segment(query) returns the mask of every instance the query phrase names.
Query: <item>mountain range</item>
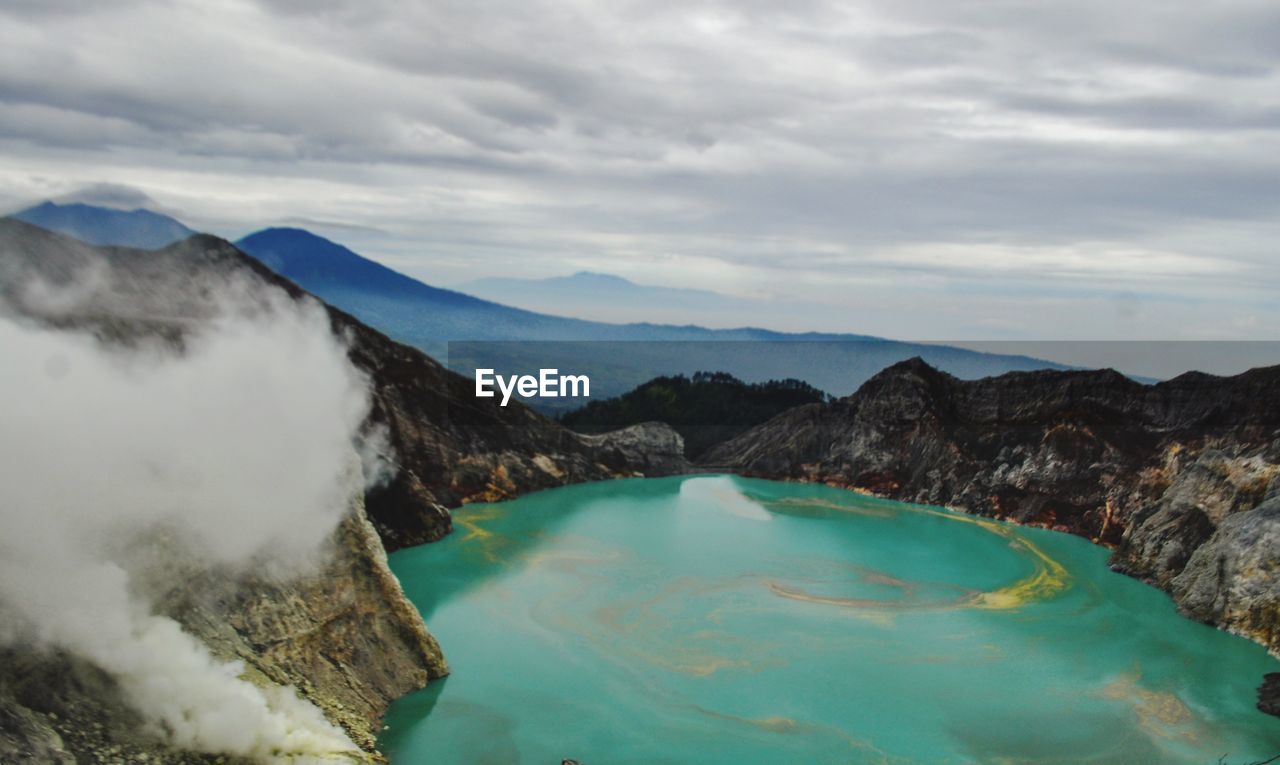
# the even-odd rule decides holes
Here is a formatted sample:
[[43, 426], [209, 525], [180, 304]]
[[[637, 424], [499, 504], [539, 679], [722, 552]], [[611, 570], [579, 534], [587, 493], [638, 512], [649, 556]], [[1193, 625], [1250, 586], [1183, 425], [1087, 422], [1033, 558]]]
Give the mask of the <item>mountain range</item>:
[[744, 299], [708, 290], [664, 287], [640, 284], [616, 275], [580, 270], [572, 275], [537, 279], [506, 277], [490, 277], [462, 283], [456, 287], [463, 291], [486, 299], [535, 311], [568, 311], [578, 317], [643, 322], [658, 316], [673, 317], [679, 321], [713, 325], [726, 323], [736, 316], [759, 315], [764, 311], [790, 311], [794, 306]]
[[[834, 395], [846, 395], [885, 366], [916, 355], [961, 378], [977, 378], [1015, 370], [1064, 367], [1027, 356], [984, 353], [948, 346], [901, 342], [857, 334], [780, 332], [754, 327], [723, 329], [645, 322], [619, 324], [585, 320], [522, 309], [424, 283], [365, 257], [337, 243], [300, 228], [268, 228], [241, 238], [234, 244], [278, 274], [399, 341], [418, 347], [466, 376], [481, 366], [528, 374], [546, 366], [592, 376], [592, 398], [620, 395], [655, 377], [711, 370], [727, 372], [748, 383], [795, 377]], [[144, 249], [176, 241], [192, 231], [173, 218], [145, 210], [123, 211], [83, 204], [59, 205], [45, 202], [14, 216], [83, 240]], [[650, 295], [678, 293], [682, 300], [692, 299], [685, 291], [644, 287], [613, 277], [595, 274], [570, 278], [572, 284], [605, 284], [615, 295], [628, 294], [637, 311], [647, 310]], [[582, 401], [532, 401], [547, 412], [577, 407]], [[565, 313], [579, 312], [572, 303], [564, 303]], [[140, 223], [130, 236], [130, 223]]]
[[[793, 340], [880, 341], [869, 336], [831, 333], [784, 333], [759, 328], [711, 329], [696, 325], [677, 325], [642, 322], [622, 324], [584, 320], [516, 308], [453, 290], [430, 286], [364, 257], [339, 244], [300, 228], [268, 228], [235, 241], [235, 245], [273, 270], [340, 306], [345, 302], [353, 313], [379, 316], [383, 327], [407, 341], [424, 345], [444, 341], [533, 340], [562, 341]], [[604, 277], [611, 282], [617, 277]]]

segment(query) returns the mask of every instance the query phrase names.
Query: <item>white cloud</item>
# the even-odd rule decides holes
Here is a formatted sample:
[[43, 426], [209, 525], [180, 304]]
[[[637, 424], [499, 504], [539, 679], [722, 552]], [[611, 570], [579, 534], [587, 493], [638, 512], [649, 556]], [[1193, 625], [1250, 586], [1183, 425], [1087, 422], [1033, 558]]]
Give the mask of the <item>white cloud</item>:
[[[669, 254], [716, 262], [739, 290], [758, 290], [757, 269], [773, 271], [769, 288], [798, 294], [815, 278], [847, 279], [898, 269], [899, 285], [910, 290], [923, 266], [958, 299], [981, 288], [1055, 294], [1068, 285], [1089, 301], [1118, 268], [1109, 258], [1073, 256], [1103, 242], [1123, 266], [1214, 274], [1212, 290], [1233, 284], [1243, 293], [1280, 287], [1269, 237], [1280, 203], [1279, 8], [1262, 1], [1175, 8], [1154, 0], [1119, 5], [1093, 0], [1061, 7], [1028, 2], [740, 3], [711, 0], [680, 6], [650, 2], [333, 2], [154, 3], [7, 5], [0, 33], [0, 178], [9, 186], [5, 203], [102, 180], [139, 185], [198, 225], [233, 235], [290, 217], [337, 222], [346, 242], [437, 284], [493, 273], [557, 274], [583, 263], [616, 263], [676, 287], [686, 279]], [[1252, 308], [1254, 322], [1223, 324], [1222, 332], [1264, 333], [1280, 314]], [[1167, 278], [1154, 278], [1141, 292], [1156, 301], [1185, 297]], [[874, 318], [851, 311], [831, 318], [852, 332]], [[1073, 268], [1036, 271], [1067, 253]], [[962, 250], [978, 259], [964, 268], [948, 267]], [[1205, 301], [1231, 293], [1205, 290]]]

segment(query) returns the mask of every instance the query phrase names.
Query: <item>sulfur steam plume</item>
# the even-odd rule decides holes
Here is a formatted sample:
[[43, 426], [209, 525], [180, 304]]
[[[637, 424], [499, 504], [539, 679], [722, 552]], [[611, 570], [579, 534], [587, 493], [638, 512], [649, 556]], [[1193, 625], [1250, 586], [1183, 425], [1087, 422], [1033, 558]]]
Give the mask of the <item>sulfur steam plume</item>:
[[242, 679], [240, 664], [220, 662], [173, 620], [155, 614], [143, 595], [148, 568], [137, 559], [140, 547], [154, 560], [156, 547], [232, 577], [261, 566], [302, 576], [324, 561], [328, 539], [362, 487], [360, 459], [352, 447], [368, 408], [367, 382], [351, 365], [320, 309], [280, 298], [247, 312], [230, 309], [185, 337], [181, 353], [160, 343], [110, 349], [83, 332], [54, 329], [0, 317], [0, 642], [25, 641], [72, 651], [109, 671], [154, 732], [182, 748], [251, 757], [265, 762], [302, 760], [356, 750], [345, 734], [290, 688], [262, 689]]

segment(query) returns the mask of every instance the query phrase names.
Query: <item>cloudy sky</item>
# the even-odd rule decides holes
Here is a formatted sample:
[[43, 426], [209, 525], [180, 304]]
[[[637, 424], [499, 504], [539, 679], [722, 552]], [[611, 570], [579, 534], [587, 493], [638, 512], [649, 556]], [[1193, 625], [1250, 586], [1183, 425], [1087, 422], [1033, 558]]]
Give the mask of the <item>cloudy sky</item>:
[[268, 224], [303, 224], [431, 283], [448, 285], [487, 275], [552, 276], [588, 268], [658, 285], [708, 288], [767, 302], [745, 322], [787, 329], [843, 330], [917, 339], [1280, 338], [1280, 4], [1273, 2], [906, 0], [859, 2], [728, 0], [690, 2], [273, 0], [269, 2], [0, 0], [0, 204], [9, 209], [101, 182], [138, 188], [194, 226], [232, 237]]

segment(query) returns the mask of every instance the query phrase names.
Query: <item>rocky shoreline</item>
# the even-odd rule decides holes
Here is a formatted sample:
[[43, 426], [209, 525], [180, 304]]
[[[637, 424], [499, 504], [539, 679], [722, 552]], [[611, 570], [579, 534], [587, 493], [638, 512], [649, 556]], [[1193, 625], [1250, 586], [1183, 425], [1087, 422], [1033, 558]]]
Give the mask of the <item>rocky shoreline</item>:
[[[962, 381], [914, 359], [887, 368], [846, 399], [793, 409], [713, 449], [706, 460], [721, 469], [755, 477], [819, 482], [894, 499], [945, 506], [970, 513], [1073, 533], [1113, 548], [1112, 567], [1169, 592], [1184, 615], [1253, 640], [1280, 656], [1280, 367], [1257, 369], [1228, 379], [1193, 373], [1157, 385], [1143, 385], [1111, 371], [1013, 373], [975, 381]], [[1275, 713], [1276, 683], [1265, 685], [1259, 708]]]

